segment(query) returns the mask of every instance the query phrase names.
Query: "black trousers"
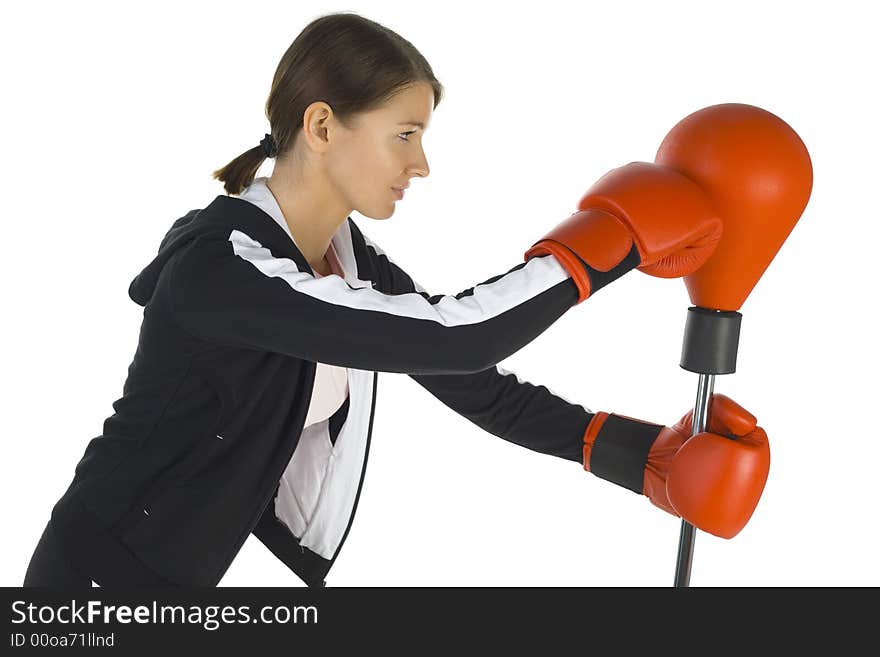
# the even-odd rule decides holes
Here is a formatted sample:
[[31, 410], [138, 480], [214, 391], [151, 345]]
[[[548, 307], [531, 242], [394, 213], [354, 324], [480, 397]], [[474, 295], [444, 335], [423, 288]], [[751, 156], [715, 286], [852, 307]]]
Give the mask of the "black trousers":
[[27, 569], [23, 585], [25, 587], [87, 587], [91, 588], [93, 579], [79, 571], [64, 552], [52, 528], [51, 518], [45, 528], [37, 544]]

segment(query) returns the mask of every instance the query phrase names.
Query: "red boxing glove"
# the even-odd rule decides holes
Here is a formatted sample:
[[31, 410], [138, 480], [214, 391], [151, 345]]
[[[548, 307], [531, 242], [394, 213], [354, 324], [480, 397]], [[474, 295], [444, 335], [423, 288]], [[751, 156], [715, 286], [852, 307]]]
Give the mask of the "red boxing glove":
[[722, 538], [732, 538], [746, 525], [756, 507], [764, 488], [769, 471], [770, 456], [768, 438], [763, 428], [756, 425], [756, 417], [725, 395], [713, 394], [710, 401], [708, 431], [693, 436], [693, 408], [671, 427], [644, 422], [625, 416], [603, 412], [595, 413], [584, 435], [584, 468], [598, 476], [646, 496], [658, 507], [689, 522], [697, 528]]
[[641, 162], [635, 162], [609, 171], [591, 187], [578, 204], [578, 210], [532, 246], [524, 255], [525, 259], [551, 253], [571, 275], [579, 290], [578, 304], [605, 285], [634, 268], [654, 276], [669, 278], [684, 276], [695, 271], [708, 260], [721, 238], [722, 222], [706, 193], [691, 179], [669, 167]]

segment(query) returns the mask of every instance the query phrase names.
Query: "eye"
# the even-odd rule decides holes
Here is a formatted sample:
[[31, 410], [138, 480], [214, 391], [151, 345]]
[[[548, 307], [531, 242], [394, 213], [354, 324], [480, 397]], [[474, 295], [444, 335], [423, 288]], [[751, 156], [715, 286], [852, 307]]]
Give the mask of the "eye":
[[[401, 135], [409, 135], [414, 133], [417, 131], [408, 131], [410, 132], [401, 133]], [[402, 136], [400, 138], [404, 141], [409, 142], [409, 140]]]

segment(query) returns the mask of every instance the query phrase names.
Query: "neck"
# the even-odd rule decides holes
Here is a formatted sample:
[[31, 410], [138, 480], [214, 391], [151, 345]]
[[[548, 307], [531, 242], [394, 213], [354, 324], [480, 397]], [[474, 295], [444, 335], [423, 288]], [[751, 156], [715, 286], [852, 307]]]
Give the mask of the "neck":
[[[332, 237], [347, 218], [349, 213], [319, 181], [305, 181], [279, 170], [277, 163], [276, 169], [267, 181], [267, 185], [278, 203], [292, 237], [310, 265], [315, 270], [324, 272], [328, 266], [325, 256]], [[293, 180], [293, 184], [286, 183]]]

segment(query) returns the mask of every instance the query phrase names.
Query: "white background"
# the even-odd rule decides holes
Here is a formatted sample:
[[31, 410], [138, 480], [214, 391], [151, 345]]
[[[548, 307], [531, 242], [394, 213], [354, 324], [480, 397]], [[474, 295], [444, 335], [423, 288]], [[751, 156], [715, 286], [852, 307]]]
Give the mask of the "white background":
[[[447, 90], [424, 139], [431, 175], [414, 183], [390, 220], [381, 222], [353, 213], [356, 223], [431, 293], [455, 293], [515, 266], [532, 243], [571, 213], [582, 194], [603, 172], [631, 161], [651, 161], [667, 130], [696, 109], [723, 102], [753, 103], [780, 116], [797, 131], [811, 152], [815, 186], [805, 213], [744, 305], [737, 373], [717, 377], [714, 390], [729, 395], [755, 414], [771, 439], [772, 469], [763, 497], [749, 525], [731, 541], [697, 533], [691, 586], [879, 586], [877, 371], [878, 116], [876, 23], [869, 20], [869, 3], [631, 2], [452, 3], [451, 9], [409, 2], [236, 2], [110, 3], [18, 3], [6, 8], [0, 34], [4, 200], [2, 276], [2, 552], [0, 585], [20, 585], [34, 546], [87, 443], [112, 413], [135, 350], [143, 309], [127, 298], [128, 283], [153, 256], [173, 220], [225, 193], [210, 173], [257, 143], [270, 128], [263, 109], [278, 60], [302, 28], [319, 15], [347, 9], [382, 23], [411, 41], [425, 56]], [[578, 464], [530, 451], [487, 434], [440, 403], [405, 375], [381, 373], [369, 464], [354, 524], [327, 582], [331, 586], [671, 586], [681, 522], [637, 495], [584, 472]], [[678, 367], [688, 296], [683, 282], [633, 272], [605, 288], [500, 365], [583, 406], [672, 425], [694, 404], [698, 376]], [[219, 585], [304, 586], [258, 539], [250, 537]], [[271, 174], [271, 159], [257, 175]]]

